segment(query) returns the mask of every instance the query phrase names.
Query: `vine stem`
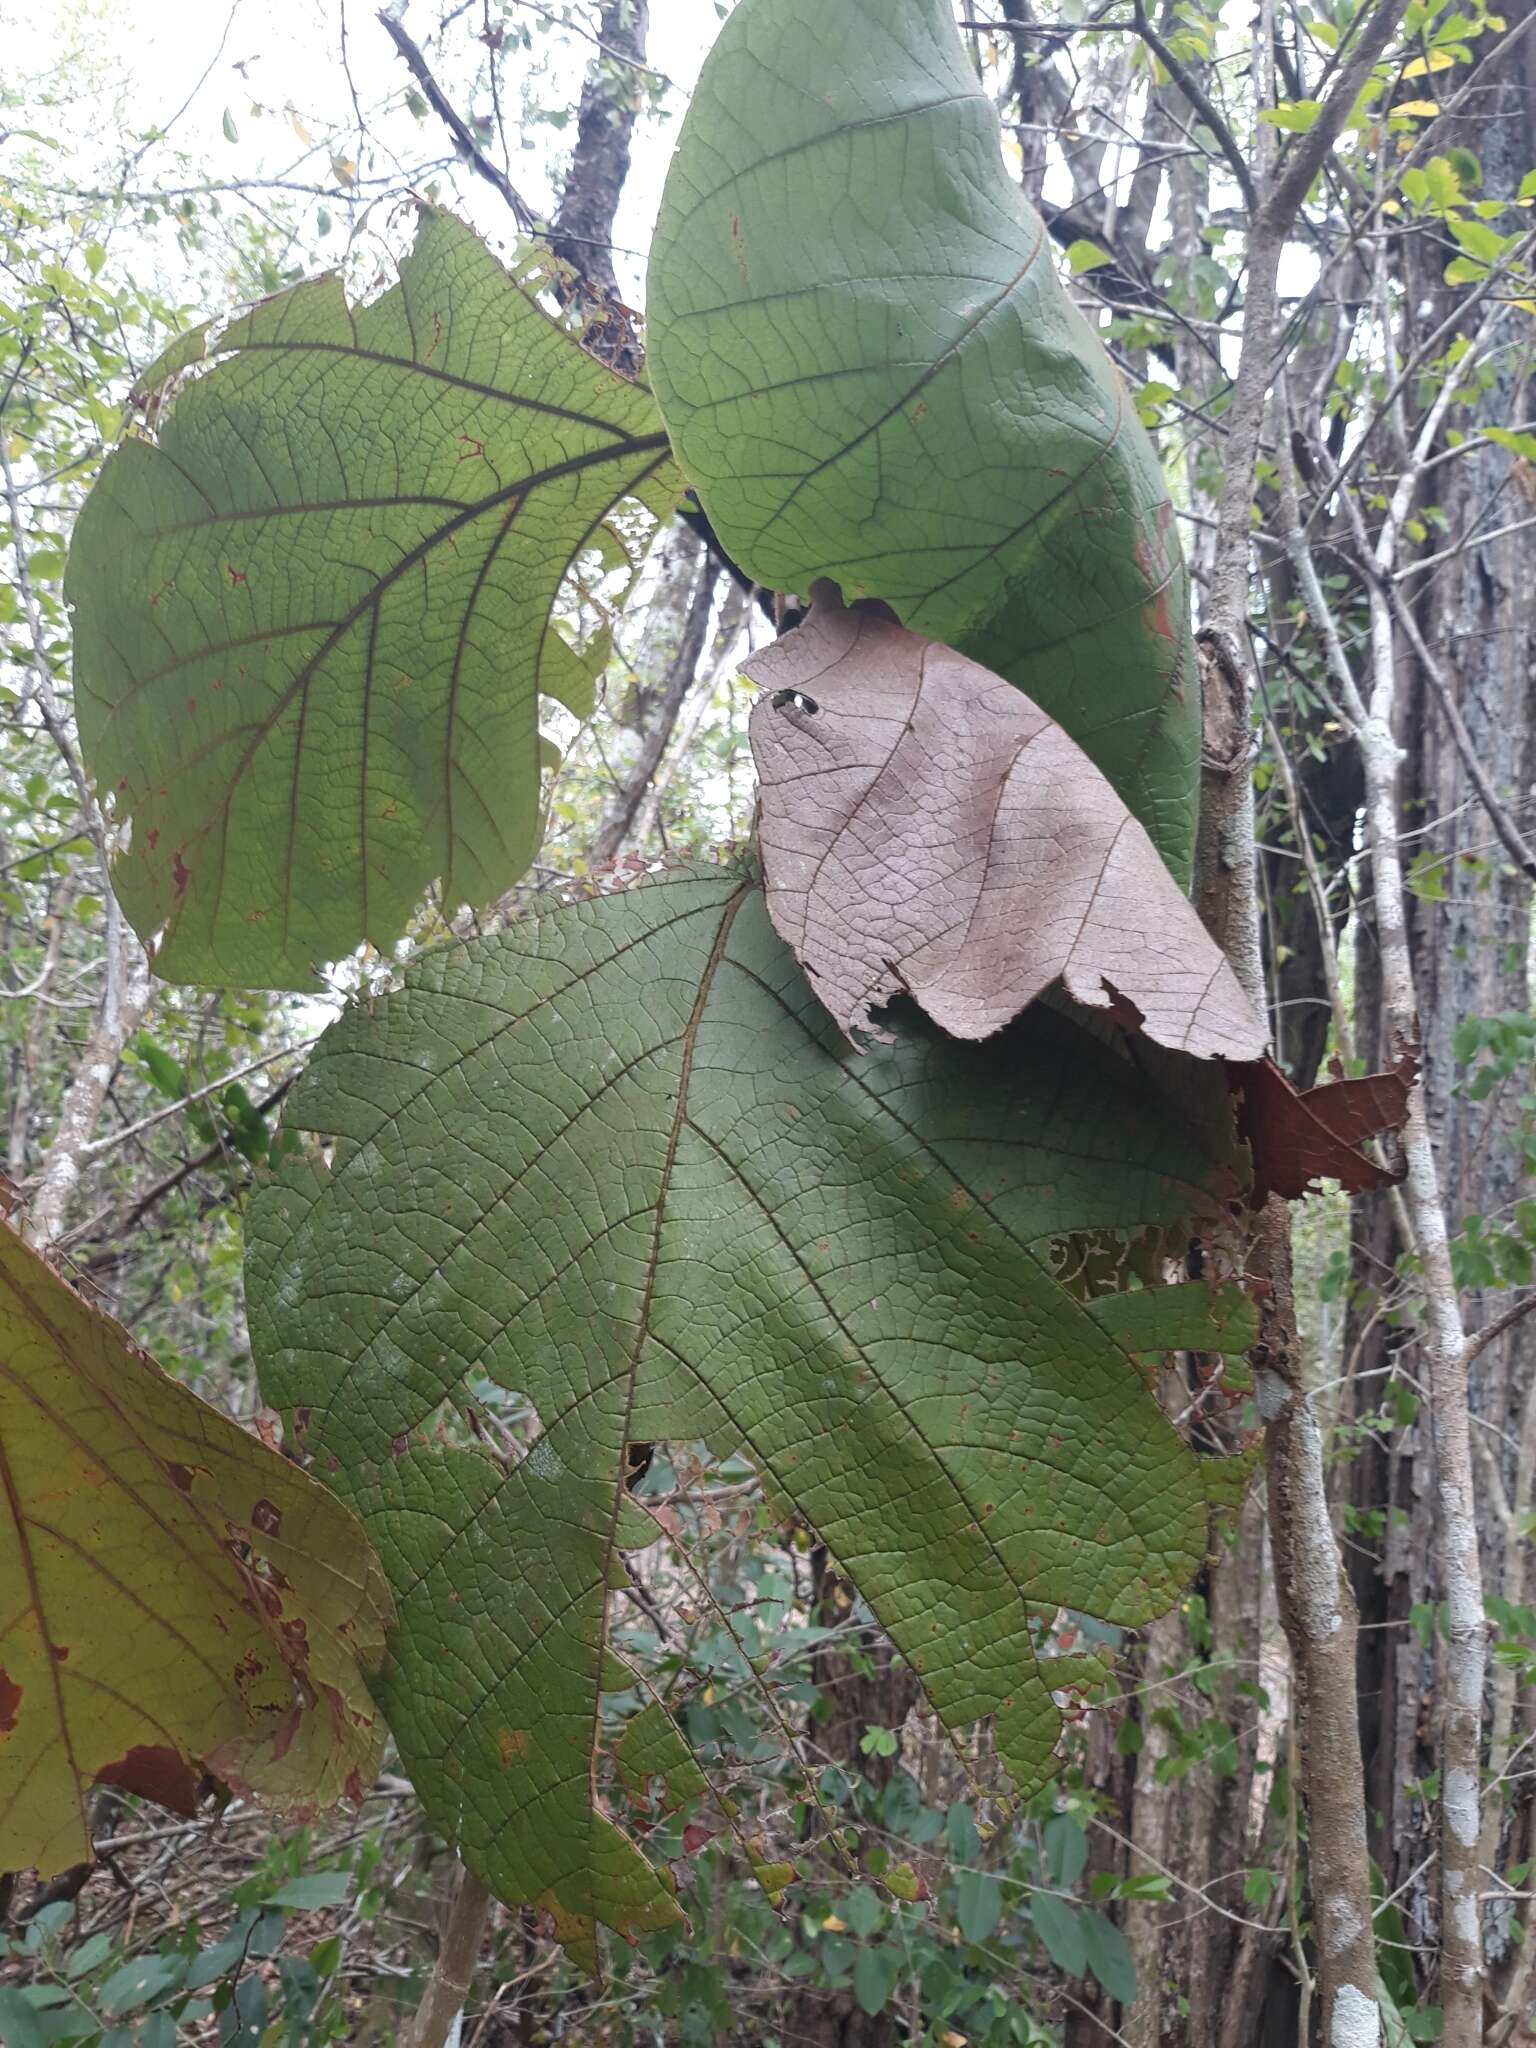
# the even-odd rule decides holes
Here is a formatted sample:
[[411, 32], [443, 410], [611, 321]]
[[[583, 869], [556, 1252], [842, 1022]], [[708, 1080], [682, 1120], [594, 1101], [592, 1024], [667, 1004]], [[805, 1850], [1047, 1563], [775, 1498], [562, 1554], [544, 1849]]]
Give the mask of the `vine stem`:
[[448, 2048], [448, 2043], [457, 2041], [491, 1906], [491, 1893], [469, 1868], [463, 1864], [431, 1976], [402, 2048]]

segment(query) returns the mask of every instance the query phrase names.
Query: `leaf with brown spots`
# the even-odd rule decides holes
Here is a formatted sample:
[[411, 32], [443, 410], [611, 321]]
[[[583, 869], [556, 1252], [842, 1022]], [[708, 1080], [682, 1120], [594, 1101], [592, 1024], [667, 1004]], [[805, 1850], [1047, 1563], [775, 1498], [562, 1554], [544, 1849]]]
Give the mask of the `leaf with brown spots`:
[[116, 1323], [87, 1304], [6, 1226], [0, 1225], [0, 1810], [4, 1862], [49, 1873], [89, 1859], [85, 1809], [94, 1785], [114, 1785], [183, 1813], [193, 1812], [210, 1776], [304, 1813], [356, 1792], [376, 1768], [384, 1731], [364, 1678], [380, 1660], [390, 1607], [381, 1572], [357, 1518], [311, 1478], [160, 1371]]
[[873, 1010], [909, 993], [943, 1029], [962, 1039], [990, 1037], [1057, 981], [1081, 1004], [1108, 1011], [1164, 1046], [1202, 1058], [1257, 1059], [1266, 1035], [1227, 964], [1140, 825], [1078, 744], [1017, 688], [965, 657], [868, 611], [844, 609], [820, 598], [805, 623], [745, 664], [766, 695], [751, 715], [751, 741], [762, 785], [760, 839], [770, 912], [828, 1010], [849, 1036], [869, 1029]]

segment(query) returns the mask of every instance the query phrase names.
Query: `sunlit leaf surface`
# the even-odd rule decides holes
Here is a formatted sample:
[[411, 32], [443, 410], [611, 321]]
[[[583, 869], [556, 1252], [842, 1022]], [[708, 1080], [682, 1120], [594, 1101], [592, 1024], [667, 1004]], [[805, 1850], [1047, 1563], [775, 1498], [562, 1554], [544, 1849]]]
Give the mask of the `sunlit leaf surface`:
[[[511, 277], [462, 222], [428, 208], [397, 282], [369, 305], [349, 306], [335, 275], [300, 285], [172, 348], [142, 395], [154, 425], [112, 455], [78, 522], [66, 587], [76, 613], [76, 697], [86, 761], [132, 841], [114, 876], [127, 913], [144, 937], [163, 929], [156, 970], [170, 980], [301, 988], [363, 939], [388, 947], [434, 880], [448, 905], [489, 903], [526, 870], [542, 832], [540, 697], [585, 715], [607, 646], [601, 633], [578, 651], [554, 620], [555, 599], [569, 571], [592, 549], [615, 559], [609, 515], [627, 497], [664, 512], [674, 497], [666, 444], [650, 395], [597, 361], [537, 303], [538, 276]], [[208, 356], [215, 366], [166, 398], [165, 379]]]

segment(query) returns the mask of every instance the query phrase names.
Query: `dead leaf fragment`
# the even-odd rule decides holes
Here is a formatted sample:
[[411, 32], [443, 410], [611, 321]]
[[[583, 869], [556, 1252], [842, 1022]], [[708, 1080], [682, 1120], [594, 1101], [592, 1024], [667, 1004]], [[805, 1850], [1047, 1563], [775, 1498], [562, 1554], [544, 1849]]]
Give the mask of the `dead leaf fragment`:
[[1294, 1200], [1313, 1190], [1321, 1179], [1337, 1180], [1348, 1193], [1367, 1192], [1396, 1184], [1403, 1176], [1401, 1168], [1378, 1165], [1359, 1149], [1364, 1141], [1401, 1130], [1417, 1071], [1416, 1057], [1408, 1052], [1394, 1070], [1351, 1080], [1335, 1080], [1299, 1093], [1281, 1069], [1268, 1059], [1245, 1066], [1231, 1078], [1240, 1092], [1239, 1129], [1252, 1152], [1254, 1173], [1252, 1204], [1258, 1209], [1271, 1193]]
[[762, 790], [760, 840], [770, 913], [827, 1008], [849, 1036], [870, 1029], [872, 1010], [909, 993], [945, 1031], [963, 1039], [987, 1038], [1058, 980], [1080, 1004], [1108, 1011], [1163, 1045], [1206, 1058], [1252, 1061], [1262, 1055], [1266, 1030], [1142, 827], [1082, 749], [1020, 690], [975, 662], [880, 617], [818, 603], [804, 623], [744, 665], [764, 692], [749, 725]]

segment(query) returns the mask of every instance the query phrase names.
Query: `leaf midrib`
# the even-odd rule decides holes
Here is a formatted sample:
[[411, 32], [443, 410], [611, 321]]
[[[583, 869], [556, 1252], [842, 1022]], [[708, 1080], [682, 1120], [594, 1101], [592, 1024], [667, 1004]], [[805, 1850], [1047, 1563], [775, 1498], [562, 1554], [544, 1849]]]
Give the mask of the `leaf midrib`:
[[736, 917], [754, 887], [746, 878], [721, 908], [719, 923], [684, 1033], [667, 1146], [659, 1180], [651, 1245], [628, 1365], [624, 1413], [614, 1476], [613, 1499], [599, 1582], [602, 1593], [597, 1659], [588, 1750], [591, 1792], [587, 1858], [589, 1870], [594, 1866], [596, 1834], [601, 1818], [597, 1771], [602, 1712], [601, 1667], [608, 1650], [611, 1591], [609, 1583], [618, 1546], [618, 1530], [627, 1489], [625, 1483], [629, 1438], [637, 1391], [640, 1358], [650, 1338], [650, 1323], [668, 1203], [679, 1142], [687, 1121], [687, 1103], [697, 1036]]
[[[528, 494], [548, 484], [629, 455], [656, 455], [610, 503], [627, 496], [659, 469], [671, 446], [664, 432], [589, 451], [504, 485], [480, 500], [464, 503], [454, 518], [435, 528], [370, 585], [368, 593], [344, 616], [336, 620], [318, 620], [262, 629], [229, 641], [207, 642], [162, 667], [136, 678], [108, 707], [107, 727], [146, 690], [190, 664], [305, 631], [327, 631], [328, 639], [311, 661], [321, 660], [393, 583], [464, 526], [522, 494]], [[302, 670], [276, 715], [280, 715], [306, 678]], [[265, 516], [282, 517], [282, 508], [271, 508]], [[312, 508], [290, 508], [296, 517]]]
[[[631, 494], [663, 465], [671, 452], [665, 433], [631, 443], [618, 444], [573, 458], [503, 488], [443, 524], [408, 551], [380, 577], [303, 664], [287, 688], [255, 728], [246, 747], [221, 789], [217, 883], [205, 917], [216, 926], [229, 870], [229, 840], [237, 792], [261, 748], [297, 698], [307, 710], [310, 687], [325, 661], [359, 620], [378, 609], [393, 585], [465, 526], [501, 506], [523, 499], [545, 485], [619, 459], [623, 455], [659, 452], [615, 497]], [[283, 953], [286, 959], [294, 895], [293, 881], [298, 805], [290, 798], [283, 906]], [[297, 789], [303, 750], [303, 720], [294, 748], [293, 787]], [[225, 652], [220, 645], [200, 650], [206, 658]], [[227, 742], [227, 734], [210, 743], [210, 752]], [[450, 844], [444, 871], [451, 873], [453, 852]], [[109, 725], [126, 698], [113, 704]], [[562, 566], [557, 583], [569, 569], [571, 555]], [[192, 756], [186, 766], [195, 767], [199, 756]]]
[[[433, 367], [418, 358], [408, 358], [347, 343], [308, 338], [296, 341], [254, 340], [227, 345], [220, 351], [228, 364], [238, 364], [241, 358], [259, 354], [332, 354], [392, 369], [403, 375], [418, 376], [513, 407], [583, 425], [611, 435], [619, 433], [612, 421], [492, 386]], [[646, 388], [614, 375], [624, 388], [644, 397]], [[533, 301], [535, 311], [543, 312]]]

